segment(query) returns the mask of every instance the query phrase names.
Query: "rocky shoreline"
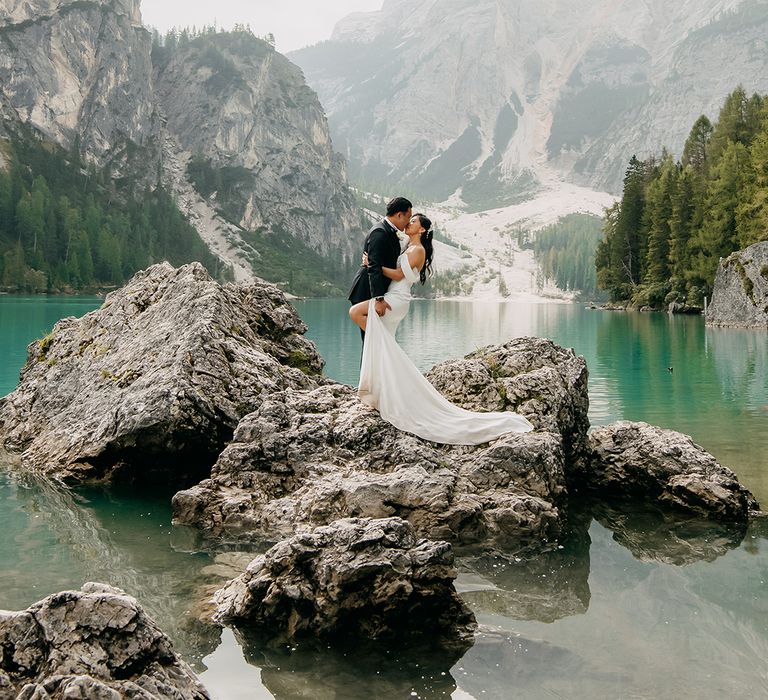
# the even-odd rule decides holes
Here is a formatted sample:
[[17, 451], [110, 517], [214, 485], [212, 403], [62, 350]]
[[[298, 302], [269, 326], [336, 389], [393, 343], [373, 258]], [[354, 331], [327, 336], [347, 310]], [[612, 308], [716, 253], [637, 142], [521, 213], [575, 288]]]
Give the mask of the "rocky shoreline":
[[[681, 433], [625, 420], [589, 432], [586, 362], [544, 338], [519, 338], [434, 367], [427, 377], [450, 400], [472, 410], [513, 410], [526, 416], [535, 426], [533, 433], [504, 436], [488, 444], [470, 447], [436, 445], [395, 429], [358, 400], [353, 389], [322, 377], [323, 360], [303, 334], [306, 328], [278, 288], [265, 284], [219, 286], [198, 263], [176, 269], [164, 262], [137, 274], [126, 286], [108, 295], [102, 307], [79, 319], [62, 319], [48, 336], [31, 344], [17, 390], [0, 400], [0, 449], [10, 469], [45, 474], [64, 483], [176, 483], [180, 488], [173, 499], [174, 522], [196, 528], [211, 542], [283, 539], [215, 594], [211, 604], [216, 622], [283, 640], [299, 637], [375, 640], [391, 637], [436, 637], [455, 649], [470, 644], [476, 622], [454, 589], [453, 546], [530, 553], [550, 549], [568, 528], [572, 497], [587, 493], [599, 503], [629, 500], [738, 529], [759, 512], [759, 504], [733, 473]], [[25, 688], [35, 682], [51, 697], [74, 697], [74, 675], [87, 673], [58, 659], [19, 665], [14, 645], [28, 611], [0, 616], [0, 674], [0, 697], [32, 697]], [[102, 669], [92, 679], [105, 699], [127, 691]], [[181, 672], [172, 676], [184, 689], [156, 697], [207, 697]], [[148, 672], [156, 683], [170, 683], [152, 660], [150, 670], [136, 667], [137, 679]], [[75, 595], [122, 596], [93, 586]], [[72, 628], [65, 615], [58, 623]]]

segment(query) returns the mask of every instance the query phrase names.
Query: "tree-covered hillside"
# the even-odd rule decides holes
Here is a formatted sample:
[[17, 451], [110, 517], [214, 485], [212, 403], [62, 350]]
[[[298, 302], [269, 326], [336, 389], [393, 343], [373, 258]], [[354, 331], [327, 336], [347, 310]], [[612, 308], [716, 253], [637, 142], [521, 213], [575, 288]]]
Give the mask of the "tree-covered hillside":
[[597, 286], [594, 261], [596, 249], [601, 239], [601, 225], [599, 217], [586, 214], [571, 214], [537, 232], [533, 243], [535, 259], [546, 279], [551, 280], [561, 289], [578, 292], [579, 296], [596, 300], [600, 295]]
[[680, 160], [676, 162], [668, 153], [643, 161], [633, 157], [626, 172], [622, 199], [608, 211], [604, 223], [604, 236], [596, 255], [597, 281], [613, 301], [656, 307], [678, 300], [699, 307], [710, 296], [719, 260], [734, 251], [768, 238], [768, 98], [755, 94], [750, 97], [740, 86], [726, 100], [715, 123], [702, 116], [693, 125]]
[[39, 140], [31, 130], [21, 127], [12, 140], [0, 141], [0, 287], [7, 291], [32, 293], [94, 289], [123, 284], [136, 271], [163, 259], [177, 265], [196, 260], [201, 261], [214, 276], [223, 279], [231, 274], [210, 252], [195, 230], [182, 215], [170, 195], [160, 187], [142, 191], [129, 177], [119, 180], [80, 161], [76, 150], [65, 152], [51, 143]]

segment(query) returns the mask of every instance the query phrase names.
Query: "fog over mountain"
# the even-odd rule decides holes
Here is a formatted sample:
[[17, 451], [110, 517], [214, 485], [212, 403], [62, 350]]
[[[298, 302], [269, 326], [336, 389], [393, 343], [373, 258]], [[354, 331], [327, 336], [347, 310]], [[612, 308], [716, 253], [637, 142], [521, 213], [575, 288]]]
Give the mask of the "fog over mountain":
[[334, 147], [348, 158], [350, 179], [378, 190], [401, 186], [438, 202], [460, 190], [464, 201], [474, 211], [513, 203], [562, 179], [617, 194], [629, 157], [659, 153], [665, 145], [678, 155], [695, 119], [703, 112], [715, 118], [725, 96], [740, 82], [749, 91], [768, 92], [768, 2], [753, 0], [681, 0], [677, 2], [622, 0], [474, 0], [387, 0], [379, 12], [353, 14], [337, 24], [331, 40], [288, 55], [303, 69], [309, 85], [317, 91], [329, 118]]

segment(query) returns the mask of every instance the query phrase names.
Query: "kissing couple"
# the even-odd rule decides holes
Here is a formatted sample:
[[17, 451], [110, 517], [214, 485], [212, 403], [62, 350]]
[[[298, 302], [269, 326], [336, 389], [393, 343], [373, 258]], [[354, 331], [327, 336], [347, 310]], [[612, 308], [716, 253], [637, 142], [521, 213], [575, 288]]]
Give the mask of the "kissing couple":
[[358, 395], [362, 401], [378, 410], [382, 418], [399, 429], [435, 443], [462, 445], [480, 444], [497, 438], [504, 434], [528, 432], [534, 428], [527, 419], [513, 412], [473, 412], [452, 404], [431, 385], [396, 341], [395, 334], [398, 326], [408, 313], [412, 297], [410, 288], [418, 281], [423, 285], [431, 272], [434, 253], [432, 223], [423, 213], [412, 214], [412, 203], [404, 197], [396, 197], [387, 204], [385, 217], [372, 227], [365, 238], [362, 263], [354, 278], [348, 298], [352, 304], [348, 315], [361, 329], [363, 346]]

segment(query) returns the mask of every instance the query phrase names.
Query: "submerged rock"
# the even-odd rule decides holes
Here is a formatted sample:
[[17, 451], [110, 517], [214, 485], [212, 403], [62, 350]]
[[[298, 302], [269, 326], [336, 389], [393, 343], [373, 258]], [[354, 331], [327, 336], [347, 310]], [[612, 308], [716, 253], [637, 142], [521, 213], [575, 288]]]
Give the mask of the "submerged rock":
[[192, 671], [174, 652], [170, 640], [145, 613], [135, 600], [118, 589], [103, 584], [87, 583], [78, 591], [67, 591], [52, 595], [20, 612], [0, 612], [0, 698], [48, 699], [83, 698], [103, 700], [134, 698], [145, 700], [207, 700], [209, 696]]
[[305, 636], [332, 639], [385, 639], [402, 641], [426, 633], [435, 641], [445, 640], [445, 645], [469, 646], [476, 626], [474, 617], [454, 589], [453, 551], [448, 543], [418, 539], [411, 525], [399, 518], [371, 519], [340, 519], [331, 524], [283, 541], [252, 561], [245, 572], [214, 594], [218, 619], [242, 627], [252, 627], [286, 642]]
[[731, 470], [719, 464], [716, 459], [684, 434], [639, 422], [620, 421], [596, 429], [589, 435], [592, 448], [592, 457], [587, 485], [602, 495], [653, 500], [708, 518], [726, 521], [746, 521], [750, 513], [759, 511], [759, 505], [753, 495], [741, 484]]
[[711, 302], [706, 312], [706, 324], [712, 326], [725, 326], [768, 329], [768, 241], [763, 241], [733, 253], [725, 259], [720, 261], [716, 275]]
[[0, 400], [0, 444], [8, 459], [24, 468], [40, 470], [68, 481], [103, 480], [159, 480], [192, 483], [207, 474], [241, 417], [259, 406], [266, 396], [286, 388], [313, 388], [324, 364], [313, 344], [301, 335], [307, 329], [277, 287], [266, 284], [220, 286], [197, 262], [176, 269], [164, 262], [136, 274], [126, 286], [108, 295], [102, 307], [79, 319], [67, 318], [58, 322], [48, 336], [31, 344], [17, 390]]
[[551, 431], [507, 435], [490, 444], [470, 447], [440, 446], [401, 432], [380, 418], [376, 411], [361, 403], [352, 389], [341, 384], [311, 390], [282, 392], [265, 399], [260, 408], [242, 420], [230, 445], [224, 450], [207, 481], [173, 496], [174, 522], [196, 526], [214, 535], [249, 537], [256, 535], [283, 536], [344, 517], [403, 517], [423, 536], [459, 542], [504, 541], [512, 548], [531, 544], [537, 547], [559, 535], [563, 514], [560, 508], [566, 493], [561, 437]]

